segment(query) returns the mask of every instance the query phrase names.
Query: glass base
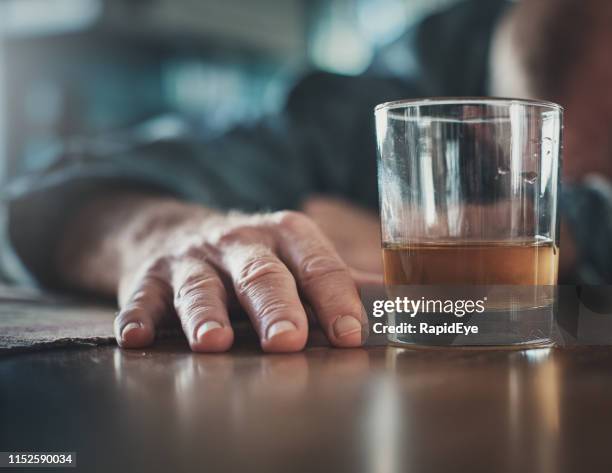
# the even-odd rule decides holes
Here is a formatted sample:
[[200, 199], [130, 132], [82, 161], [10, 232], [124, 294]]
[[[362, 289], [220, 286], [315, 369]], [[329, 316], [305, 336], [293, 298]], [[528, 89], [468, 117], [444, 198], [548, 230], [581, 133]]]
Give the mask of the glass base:
[[507, 345], [429, 345], [414, 343], [399, 341], [388, 337], [388, 346], [396, 348], [421, 351], [419, 350], [441, 351], [448, 350], [471, 351], [514, 351], [552, 348], [557, 344], [551, 339], [544, 339]]

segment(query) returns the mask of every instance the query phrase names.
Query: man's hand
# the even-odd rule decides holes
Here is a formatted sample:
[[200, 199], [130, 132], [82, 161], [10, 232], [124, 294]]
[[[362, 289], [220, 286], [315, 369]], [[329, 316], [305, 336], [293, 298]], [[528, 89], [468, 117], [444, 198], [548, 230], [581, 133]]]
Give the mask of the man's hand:
[[347, 201], [331, 197], [316, 196], [308, 199], [303, 203], [302, 211], [317, 224], [323, 233], [327, 236], [337, 249], [342, 259], [353, 269], [366, 273], [371, 278], [377, 275], [382, 283], [381, 233], [379, 216], [373, 212], [356, 206]]
[[80, 288], [118, 296], [120, 312], [115, 321], [115, 331], [118, 343], [123, 347], [136, 348], [150, 345], [154, 342], [156, 328], [173, 317], [178, 317], [192, 349], [199, 352], [226, 351], [232, 344], [234, 336], [228, 313], [228, 302], [235, 298], [246, 312], [259, 336], [262, 348], [270, 352], [301, 350], [307, 341], [308, 321], [300, 296], [312, 309], [331, 343], [340, 347], [352, 347], [361, 345], [367, 321], [356, 287], [348, 268], [315, 223], [303, 214], [290, 211], [256, 215], [216, 214], [201, 207], [170, 200], [136, 196], [122, 196], [95, 202], [83, 208], [68, 230], [59, 255], [60, 273], [66, 282]]

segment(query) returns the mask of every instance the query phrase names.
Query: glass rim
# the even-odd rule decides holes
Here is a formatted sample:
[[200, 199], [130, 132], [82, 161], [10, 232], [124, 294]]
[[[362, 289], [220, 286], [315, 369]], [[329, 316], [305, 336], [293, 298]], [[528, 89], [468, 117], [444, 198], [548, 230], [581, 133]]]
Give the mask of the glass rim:
[[556, 110], [560, 112], [564, 111], [563, 106], [554, 102], [534, 99], [495, 97], [429, 97], [425, 98], [419, 98], [395, 100], [381, 103], [375, 106], [374, 111], [376, 113], [383, 110], [391, 110], [399, 108], [420, 107], [420, 106], [453, 105], [509, 105], [516, 104], [528, 106], [534, 106]]

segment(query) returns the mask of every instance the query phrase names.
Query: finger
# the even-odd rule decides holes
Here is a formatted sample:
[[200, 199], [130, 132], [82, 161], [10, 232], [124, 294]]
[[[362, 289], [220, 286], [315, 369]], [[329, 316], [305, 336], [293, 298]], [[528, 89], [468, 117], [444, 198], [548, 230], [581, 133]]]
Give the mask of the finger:
[[138, 348], [151, 345], [155, 337], [155, 329], [163, 318], [171, 314], [171, 289], [163, 275], [158, 270], [150, 270], [137, 280], [128, 296], [119, 301], [121, 309], [114, 322], [114, 329], [116, 338], [119, 345], [124, 348]]
[[302, 350], [308, 337], [308, 326], [306, 314], [300, 300], [294, 278], [285, 265], [266, 246], [246, 245], [241, 244], [224, 247], [222, 259], [224, 266], [231, 276], [236, 294], [241, 305], [247, 312], [258, 334], [264, 351], [273, 352], [289, 352]]
[[356, 286], [346, 265], [340, 258], [327, 239], [312, 221], [299, 213], [286, 212], [277, 226], [279, 233], [279, 248], [281, 256], [293, 273], [301, 290], [315, 311], [319, 321], [332, 344], [342, 347], [352, 347], [361, 345], [364, 341], [367, 327], [367, 319]]
[[227, 294], [223, 283], [215, 269], [203, 260], [192, 257], [185, 257], [176, 262], [172, 270], [172, 283], [175, 309], [192, 350], [198, 352], [220, 352], [228, 350], [232, 345], [234, 338], [227, 309]]

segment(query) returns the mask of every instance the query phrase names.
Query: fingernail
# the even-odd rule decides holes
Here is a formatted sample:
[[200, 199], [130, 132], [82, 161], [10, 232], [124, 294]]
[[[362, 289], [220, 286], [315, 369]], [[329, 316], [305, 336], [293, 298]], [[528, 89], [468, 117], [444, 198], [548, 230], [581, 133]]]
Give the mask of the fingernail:
[[289, 331], [293, 331], [297, 329], [296, 325], [291, 322], [287, 321], [279, 321], [270, 326], [267, 332], [267, 338], [270, 339], [282, 333]]
[[127, 334], [131, 331], [136, 329], [140, 329], [142, 326], [142, 324], [138, 322], [131, 322], [127, 324], [126, 324], [124, 328], [122, 329], [121, 336], [124, 341], [126, 340]]
[[361, 324], [355, 317], [351, 316], [342, 316], [337, 319], [334, 324], [334, 329], [335, 335], [339, 338], [352, 334], [356, 332], [361, 332], [362, 328]]
[[224, 327], [219, 322], [213, 321], [208, 321], [204, 323], [197, 329], [196, 337], [198, 340], [202, 339], [205, 335], [207, 333]]

